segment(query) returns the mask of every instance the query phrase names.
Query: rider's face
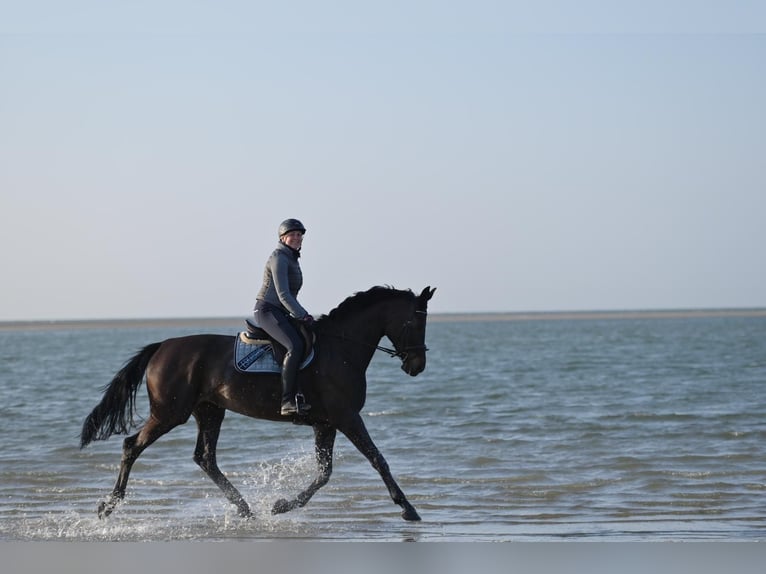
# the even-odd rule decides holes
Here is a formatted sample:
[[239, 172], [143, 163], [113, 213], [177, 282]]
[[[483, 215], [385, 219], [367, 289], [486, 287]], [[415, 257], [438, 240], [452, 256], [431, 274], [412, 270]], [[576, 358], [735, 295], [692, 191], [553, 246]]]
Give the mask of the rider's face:
[[302, 245], [303, 238], [303, 234], [299, 231], [290, 231], [282, 236], [281, 239], [283, 243], [296, 250], [300, 250]]

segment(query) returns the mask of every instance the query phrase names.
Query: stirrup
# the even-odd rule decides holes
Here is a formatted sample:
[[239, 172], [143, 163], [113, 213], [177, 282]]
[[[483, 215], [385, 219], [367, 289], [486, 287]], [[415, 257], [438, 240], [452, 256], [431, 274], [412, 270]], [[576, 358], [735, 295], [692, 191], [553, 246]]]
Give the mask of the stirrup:
[[305, 415], [311, 408], [311, 405], [306, 403], [304, 395], [301, 393], [297, 393], [293, 402], [285, 402], [281, 405], [280, 414], [284, 416], [295, 414], [299, 416]]
[[295, 401], [296, 411], [298, 415], [303, 415], [311, 409], [311, 404], [306, 403], [304, 395], [301, 393], [297, 393], [295, 397]]
[[303, 396], [303, 393], [297, 393], [295, 396], [295, 402], [290, 402], [282, 403], [282, 407], [278, 412], [283, 416], [296, 414], [300, 416], [304, 415], [311, 410], [311, 405], [306, 402], [306, 397]]

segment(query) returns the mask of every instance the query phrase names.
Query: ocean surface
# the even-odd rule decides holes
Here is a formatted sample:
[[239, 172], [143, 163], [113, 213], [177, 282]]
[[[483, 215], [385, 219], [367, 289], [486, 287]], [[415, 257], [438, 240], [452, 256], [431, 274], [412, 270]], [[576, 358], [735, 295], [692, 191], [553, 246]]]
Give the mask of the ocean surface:
[[[226, 414], [218, 449], [220, 467], [251, 504], [256, 517], [244, 521], [192, 459], [197, 427], [192, 420], [161, 438], [135, 463], [125, 502], [107, 520], [98, 519], [95, 508], [114, 486], [121, 455], [121, 435], [79, 450], [79, 433], [83, 419], [100, 400], [102, 387], [137, 349], [150, 342], [184, 334], [204, 332], [235, 333], [239, 325], [152, 323], [0, 328], [0, 540], [113, 541], [248, 540], [481, 541], [753, 541], [766, 539], [766, 316], [640, 316], [620, 318], [586, 317], [523, 320], [433, 320], [428, 324], [428, 367], [415, 379], [401, 372], [398, 360], [377, 354], [368, 371], [368, 398], [363, 413], [369, 431], [405, 493], [424, 519], [419, 523], [404, 522], [379, 476], [343, 435], [337, 437], [334, 472], [329, 483], [304, 508], [276, 517], [269, 513], [274, 500], [298, 493], [314, 477], [313, 434], [311, 428]], [[149, 413], [142, 385], [138, 414]]]

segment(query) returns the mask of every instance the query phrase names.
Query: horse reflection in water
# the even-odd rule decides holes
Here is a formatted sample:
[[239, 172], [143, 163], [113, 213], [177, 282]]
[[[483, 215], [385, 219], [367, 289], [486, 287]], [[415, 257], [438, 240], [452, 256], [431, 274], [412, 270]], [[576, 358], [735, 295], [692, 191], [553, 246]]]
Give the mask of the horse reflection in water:
[[134, 425], [136, 393], [145, 376], [151, 414], [138, 432], [124, 440], [121, 464], [115, 487], [109, 497], [99, 505], [98, 513], [101, 518], [107, 517], [124, 498], [131, 468], [142, 452], [160, 437], [193, 416], [199, 425], [194, 460], [220, 488], [242, 517], [251, 517], [250, 507], [235, 486], [226, 478], [217, 465], [216, 446], [226, 409], [251, 417], [313, 426], [318, 474], [311, 484], [292, 500], [279, 499], [273, 506], [272, 514], [283, 513], [306, 504], [329, 479], [332, 471], [333, 449], [337, 431], [342, 432], [368, 460], [381, 476], [394, 502], [402, 508], [401, 516], [406, 520], [417, 521], [420, 517], [394, 479], [386, 461], [370, 437], [360, 414], [366, 398], [366, 370], [381, 339], [386, 335], [395, 348], [388, 353], [401, 359], [401, 369], [411, 376], [419, 375], [426, 367], [425, 335], [428, 303], [435, 290], [427, 286], [420, 294], [388, 287], [374, 287], [350, 297], [329, 313], [315, 321], [315, 358], [309, 366], [299, 373], [299, 384], [312, 410], [285, 418], [280, 415], [281, 380], [279, 374], [247, 374], [235, 369], [233, 356], [234, 342], [232, 336], [203, 334], [170, 339], [148, 345], [127, 362], [106, 388], [103, 397], [84, 422], [81, 437], [81, 447], [116, 434], [127, 434]]

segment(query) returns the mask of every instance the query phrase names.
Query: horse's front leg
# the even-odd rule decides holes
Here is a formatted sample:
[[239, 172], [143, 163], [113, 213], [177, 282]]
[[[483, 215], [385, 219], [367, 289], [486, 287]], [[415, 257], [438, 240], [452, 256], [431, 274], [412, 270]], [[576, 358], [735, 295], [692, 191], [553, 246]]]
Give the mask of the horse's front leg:
[[290, 501], [283, 499], [276, 501], [272, 509], [272, 514], [285, 513], [297, 507], [303, 507], [319, 489], [329, 481], [332, 471], [333, 448], [336, 435], [336, 428], [325, 425], [314, 424], [315, 442], [315, 450], [319, 473], [317, 477], [309, 486], [294, 499]]
[[388, 464], [370, 437], [360, 415], [356, 415], [349, 425], [340, 429], [366, 458], [379, 473], [388, 489], [392, 500], [402, 508], [402, 517], [408, 521], [418, 521], [422, 519], [407, 499], [390, 472]]

